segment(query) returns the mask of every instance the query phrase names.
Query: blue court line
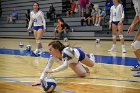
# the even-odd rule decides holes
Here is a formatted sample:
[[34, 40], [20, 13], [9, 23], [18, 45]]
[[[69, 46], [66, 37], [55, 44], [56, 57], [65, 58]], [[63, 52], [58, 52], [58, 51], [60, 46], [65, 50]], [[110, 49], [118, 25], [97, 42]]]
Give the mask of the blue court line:
[[[0, 80], [8, 81], [11, 82], [15, 82], [27, 85], [31, 85], [30, 86], [32, 85], [28, 82], [22, 82], [18, 80], [13, 80], [4, 78], [0, 78]], [[68, 90], [64, 90], [60, 88], [56, 88], [54, 89], [61, 92], [70, 93], [76, 93]]]
[[[119, 79], [107, 78], [95, 78], [97, 77], [93, 78], [87, 78], [73, 77], [69, 77], [71, 76], [66, 77], [62, 77], [58, 76], [60, 77], [53, 77], [56, 78], [74, 78], [85, 79], [98, 80], [107, 80], [114, 81], [127, 82], [133, 82], [140, 83], [140, 81], [134, 80], [123, 80]], [[16, 76], [18, 77], [14, 76], [16, 77], [0, 77], [0, 81], [1, 79], [12, 78], [36, 78], [34, 77], [38, 78], [40, 76]]]
[[[138, 62], [136, 58], [129, 57], [125, 57], [113, 56], [111, 56], [97, 55], [95, 55], [96, 62], [98, 63], [113, 64], [127, 66], [135, 66], [139, 63]], [[10, 49], [0, 48], [0, 54], [14, 55], [25, 56], [37, 57], [48, 58], [50, 57], [50, 54], [48, 52], [44, 52], [40, 55], [36, 55], [32, 52], [34, 51], [20, 50]]]

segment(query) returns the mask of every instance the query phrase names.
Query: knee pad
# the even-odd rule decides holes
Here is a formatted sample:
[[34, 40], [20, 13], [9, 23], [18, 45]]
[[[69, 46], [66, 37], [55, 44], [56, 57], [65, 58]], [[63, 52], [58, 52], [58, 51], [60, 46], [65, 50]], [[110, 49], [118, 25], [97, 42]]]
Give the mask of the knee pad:
[[116, 35], [112, 35], [112, 39], [116, 39]]
[[36, 40], [36, 43], [41, 43], [41, 40]]
[[122, 39], [124, 38], [123, 35], [119, 35], [119, 38]]
[[135, 51], [139, 49], [140, 49], [140, 41], [136, 41], [131, 44], [131, 45], [134, 50]]

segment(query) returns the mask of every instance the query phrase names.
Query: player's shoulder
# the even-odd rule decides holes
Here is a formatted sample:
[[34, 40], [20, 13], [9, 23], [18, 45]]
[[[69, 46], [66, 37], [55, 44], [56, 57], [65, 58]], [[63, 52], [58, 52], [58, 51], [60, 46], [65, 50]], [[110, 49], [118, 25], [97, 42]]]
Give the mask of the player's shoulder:
[[39, 10], [38, 13], [43, 14], [43, 11]]
[[118, 6], [121, 7], [123, 6], [120, 2]]
[[30, 13], [34, 13], [33, 9]]
[[63, 53], [69, 52], [73, 52], [74, 50], [74, 48], [69, 47], [65, 47], [62, 52]]
[[114, 9], [116, 7], [113, 5], [112, 4], [111, 9]]
[[33, 9], [30, 13], [32, 16], [34, 13]]

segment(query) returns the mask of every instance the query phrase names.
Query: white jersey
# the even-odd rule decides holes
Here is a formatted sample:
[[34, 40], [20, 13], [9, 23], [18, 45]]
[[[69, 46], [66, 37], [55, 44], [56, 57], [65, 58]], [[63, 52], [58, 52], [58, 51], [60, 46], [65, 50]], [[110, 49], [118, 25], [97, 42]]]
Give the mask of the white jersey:
[[122, 21], [120, 20], [124, 19], [124, 12], [123, 5], [122, 4], [118, 4], [118, 6], [113, 5], [110, 10], [110, 22], [115, 21]]
[[68, 68], [69, 64], [72, 63], [78, 63], [79, 61], [78, 62], [80, 55], [80, 50], [79, 52], [77, 48], [72, 49], [74, 50], [74, 57], [70, 60], [68, 61], [64, 59], [61, 60], [55, 57], [51, 56], [45, 68], [40, 77], [41, 81], [46, 75], [46, 71], [51, 68], [54, 62], [58, 62], [57, 63], [61, 65], [56, 68], [51, 70], [54, 72], [58, 72], [63, 70], [67, 68]]
[[136, 16], [139, 16], [140, 19], [140, 0], [133, 0], [134, 7], [136, 12]]
[[40, 10], [36, 13], [33, 12], [35, 11], [30, 12], [30, 20], [29, 24], [28, 29], [30, 29], [32, 25], [33, 22], [34, 26], [44, 26], [44, 29], [46, 29], [46, 22], [45, 21], [43, 12]]

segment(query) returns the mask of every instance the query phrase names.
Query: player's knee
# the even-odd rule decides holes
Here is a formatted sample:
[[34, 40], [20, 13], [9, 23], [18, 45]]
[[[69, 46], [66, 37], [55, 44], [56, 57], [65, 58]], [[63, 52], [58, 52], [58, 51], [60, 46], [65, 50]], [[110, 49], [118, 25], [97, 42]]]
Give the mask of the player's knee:
[[130, 45], [132, 46], [132, 47], [134, 51], [139, 50], [140, 48], [140, 41], [136, 41]]
[[125, 37], [123, 35], [119, 35], [119, 38], [122, 39]]
[[88, 67], [93, 67], [95, 64], [95, 62], [91, 62], [93, 63]]
[[116, 35], [112, 35], [112, 39], [116, 39]]
[[86, 66], [90, 67], [93, 67], [94, 66], [94, 62], [91, 63]]
[[77, 75], [80, 77], [86, 77], [86, 72], [87, 71], [83, 72]]

